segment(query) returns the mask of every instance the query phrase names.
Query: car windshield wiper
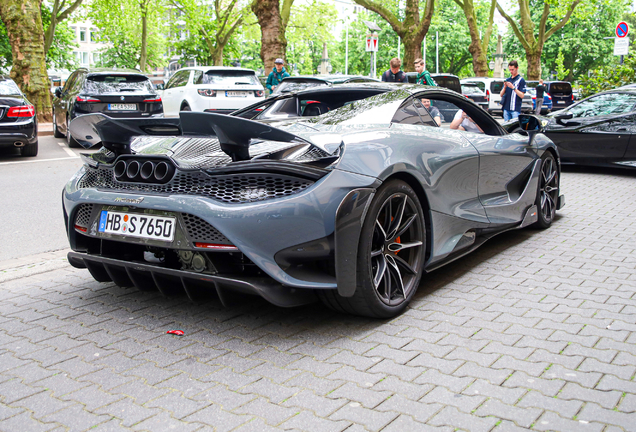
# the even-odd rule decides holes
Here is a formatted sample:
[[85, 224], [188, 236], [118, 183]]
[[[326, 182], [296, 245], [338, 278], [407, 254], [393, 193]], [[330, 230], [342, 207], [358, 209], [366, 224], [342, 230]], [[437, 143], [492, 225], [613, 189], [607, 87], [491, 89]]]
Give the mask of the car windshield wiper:
[[249, 85], [252, 83], [246, 82], [236, 82], [233, 84], [238, 85]]

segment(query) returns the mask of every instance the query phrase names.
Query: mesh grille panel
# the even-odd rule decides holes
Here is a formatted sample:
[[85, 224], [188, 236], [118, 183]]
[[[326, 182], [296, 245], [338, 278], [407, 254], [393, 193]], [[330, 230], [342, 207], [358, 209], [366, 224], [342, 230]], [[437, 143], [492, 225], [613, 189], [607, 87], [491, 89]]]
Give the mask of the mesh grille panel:
[[231, 244], [231, 242], [222, 234], [211, 225], [202, 219], [196, 216], [183, 213], [182, 216], [187, 230], [190, 237], [193, 242], [211, 243], [220, 244]]
[[177, 172], [170, 183], [159, 185], [136, 183], [123, 183], [116, 181], [111, 169], [105, 168], [89, 169], [79, 182], [79, 188], [96, 188], [135, 192], [151, 192], [167, 194], [181, 194], [201, 196], [206, 196], [223, 202], [235, 204], [246, 203], [287, 196], [298, 192], [312, 185], [313, 181], [290, 176], [263, 174], [241, 174], [211, 177], [206, 175], [197, 173]]
[[93, 208], [93, 204], [81, 204], [76, 215], [75, 224], [76, 225], [86, 228], [88, 228], [90, 222], [90, 218]]

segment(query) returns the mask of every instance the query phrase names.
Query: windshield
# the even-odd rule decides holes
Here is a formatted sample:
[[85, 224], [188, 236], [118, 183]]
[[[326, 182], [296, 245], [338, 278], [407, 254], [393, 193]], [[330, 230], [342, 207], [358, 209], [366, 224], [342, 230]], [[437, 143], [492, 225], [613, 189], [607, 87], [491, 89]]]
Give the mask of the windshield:
[[241, 85], [255, 85], [260, 86], [260, 83], [254, 72], [238, 70], [209, 70], [198, 78], [194, 84], [215, 84], [228, 86]]
[[322, 115], [312, 118], [309, 122], [320, 124], [333, 125], [340, 124], [344, 125], [355, 124], [375, 124], [390, 123], [397, 110], [408, 94], [402, 91], [395, 91], [374, 96], [346, 104], [340, 108], [332, 110]]
[[0, 95], [17, 95], [21, 94], [21, 93], [17, 86], [13, 81], [7, 80], [3, 80], [1, 81], [0, 82]]
[[632, 111], [636, 102], [636, 95], [624, 93], [608, 93], [591, 97], [591, 98], [584, 100], [568, 109], [566, 113], [571, 113], [576, 118], [598, 116], [623, 114]]
[[84, 86], [84, 91], [91, 93], [104, 94], [122, 92], [138, 92], [155, 93], [151, 82], [147, 77], [139, 75], [95, 75], [93, 76], [88, 76]]
[[484, 93], [475, 85], [469, 85], [463, 84], [461, 87], [463, 94], [480, 95]]

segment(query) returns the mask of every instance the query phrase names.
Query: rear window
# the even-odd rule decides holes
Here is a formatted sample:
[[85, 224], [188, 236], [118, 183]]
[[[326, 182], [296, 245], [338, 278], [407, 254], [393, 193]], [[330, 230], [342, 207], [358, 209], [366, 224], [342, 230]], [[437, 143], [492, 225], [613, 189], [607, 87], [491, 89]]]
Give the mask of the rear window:
[[198, 77], [194, 84], [215, 84], [232, 86], [235, 85], [260, 85], [260, 83], [256, 76], [253, 72], [236, 70], [238, 71], [230, 70], [210, 70]]
[[7, 80], [1, 80], [0, 83], [0, 95], [19, 95], [20, 91], [17, 86], [13, 81]]
[[473, 85], [463, 84], [461, 85], [462, 93], [462, 94], [479, 95], [483, 94], [483, 93], [479, 88], [477, 85]]
[[491, 92], [496, 93], [500, 93], [503, 87], [504, 83], [503, 81], [493, 81], [492, 83], [491, 81], [490, 88]]
[[550, 83], [549, 86], [549, 93], [560, 93], [568, 95], [572, 93], [572, 88], [570, 83]]
[[434, 76], [433, 78], [437, 85], [457, 92], [461, 92], [461, 87], [459, 82], [457, 78], [453, 77]]
[[482, 92], [485, 91], [485, 85], [483, 82], [479, 81], [474, 81], [476, 82], [467, 82], [463, 84], [462, 83], [462, 88], [465, 84], [477, 86]]
[[146, 92], [154, 92], [154, 91], [151, 81], [146, 77], [138, 75], [96, 75], [88, 77], [84, 85], [85, 92], [101, 94], [123, 92], [135, 92], [139, 91]]

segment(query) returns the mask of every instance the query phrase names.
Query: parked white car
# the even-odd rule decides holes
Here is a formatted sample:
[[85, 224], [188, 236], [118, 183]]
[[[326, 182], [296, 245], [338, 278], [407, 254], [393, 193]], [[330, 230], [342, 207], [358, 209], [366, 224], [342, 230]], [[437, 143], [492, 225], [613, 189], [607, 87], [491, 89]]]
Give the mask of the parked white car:
[[[460, 80], [462, 84], [467, 83], [475, 83], [480, 89], [486, 93], [486, 98], [488, 102], [488, 106], [487, 111], [491, 114], [503, 115], [500, 93], [504, 84], [504, 79], [500, 78], [472, 77]], [[521, 112], [533, 112], [532, 95], [527, 91], [522, 101]]]
[[177, 117], [180, 111], [189, 111], [210, 112], [226, 114], [264, 99], [264, 89], [253, 70], [244, 68], [199, 66], [182, 68], [171, 77], [164, 88], [162, 98], [165, 117]]

